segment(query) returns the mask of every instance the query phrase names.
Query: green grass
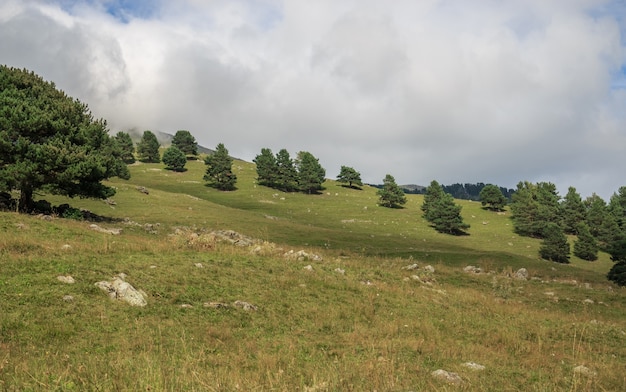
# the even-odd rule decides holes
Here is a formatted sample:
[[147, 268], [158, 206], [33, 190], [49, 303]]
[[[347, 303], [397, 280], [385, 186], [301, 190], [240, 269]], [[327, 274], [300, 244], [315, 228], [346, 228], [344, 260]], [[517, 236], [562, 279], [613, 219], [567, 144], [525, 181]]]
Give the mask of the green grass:
[[[508, 211], [499, 215], [482, 209], [479, 203], [459, 201], [465, 221], [472, 225], [467, 236], [454, 237], [437, 233], [420, 217], [420, 195], [409, 195], [405, 209], [378, 208], [374, 189], [353, 190], [328, 180], [321, 195], [288, 194], [254, 185], [254, 165], [235, 161], [238, 191], [220, 192], [203, 185], [203, 162], [189, 162], [185, 173], [173, 173], [156, 164], [131, 165], [132, 180], [109, 182], [118, 189], [114, 206], [98, 201], [42, 196], [54, 204], [68, 203], [110, 219], [97, 225], [124, 230], [116, 236], [89, 230], [90, 222], [61, 219], [47, 221], [31, 216], [0, 212], [0, 391], [51, 390], [348, 391], [473, 390], [600, 391], [626, 390], [626, 379], [621, 371], [626, 361], [625, 291], [609, 283], [604, 276], [612, 264], [605, 253], [593, 264], [573, 257], [569, 266], [538, 260], [539, 241], [514, 235]], [[144, 309], [109, 300], [93, 283], [126, 272], [128, 281], [148, 294], [148, 305]], [[206, 240], [203, 234], [214, 229], [230, 229], [266, 241], [261, 252]], [[232, 303], [239, 299], [259, 306], [259, 311], [247, 312], [237, 308], [213, 309], [202, 306], [209, 301]], [[454, 387], [433, 379], [429, 373], [440, 368], [461, 374], [463, 385]], [[323, 262], [285, 260], [284, 252], [302, 249], [323, 256]], [[435, 266], [434, 275], [402, 269], [412, 263]], [[532, 276], [528, 281], [515, 281], [508, 276], [523, 266]], [[461, 269], [473, 264], [493, 273], [469, 276]], [[460, 364], [471, 360], [487, 366], [483, 372], [470, 371]], [[585, 365], [597, 374], [593, 377], [573, 373], [574, 366]], [[57, 275], [72, 275], [77, 281], [72, 286], [58, 281]], [[137, 185], [149, 188], [149, 196], [136, 190]], [[411, 278], [416, 273], [429, 284]], [[65, 294], [75, 297], [71, 302], [63, 301]]]

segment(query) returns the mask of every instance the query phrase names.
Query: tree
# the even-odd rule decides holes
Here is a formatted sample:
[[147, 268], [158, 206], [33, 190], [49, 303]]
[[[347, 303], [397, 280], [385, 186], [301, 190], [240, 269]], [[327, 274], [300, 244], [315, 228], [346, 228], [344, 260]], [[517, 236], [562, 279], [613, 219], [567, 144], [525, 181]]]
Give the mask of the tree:
[[516, 192], [512, 197], [511, 209], [514, 228], [515, 232], [523, 236], [539, 238], [543, 238], [544, 229], [548, 223], [554, 223], [559, 224], [561, 219], [561, 210], [559, 202], [559, 198], [555, 184], [544, 182], [533, 184], [526, 181], [518, 183]]
[[565, 234], [578, 234], [577, 230], [580, 223], [585, 221], [586, 215], [586, 210], [581, 198], [574, 187], [570, 187], [561, 204], [562, 208], [562, 223]]
[[122, 157], [123, 161], [127, 164], [131, 164], [135, 162], [134, 152], [135, 150], [132, 139], [128, 133], [119, 131], [116, 135], [115, 139], [122, 153]]
[[574, 255], [584, 260], [591, 261], [597, 260], [598, 256], [598, 245], [596, 239], [592, 236], [588, 226], [585, 222], [580, 222], [576, 230], [578, 234], [578, 238], [574, 244]]
[[176, 171], [180, 172], [185, 170], [184, 168], [186, 164], [187, 160], [184, 152], [183, 152], [175, 146], [173, 145], [164, 151], [162, 159], [163, 162], [166, 166], [166, 168]]
[[0, 65], [0, 192], [20, 191], [18, 207], [21, 211], [31, 211], [34, 205], [33, 194], [38, 190], [71, 197], [108, 198], [115, 194], [115, 190], [100, 182], [113, 177], [130, 178], [129, 172], [122, 159], [122, 152], [118, 144], [108, 133], [106, 122], [101, 119], [95, 120], [86, 105], [56, 89], [54, 83], [44, 81], [41, 77], [31, 72]]
[[379, 204], [382, 206], [392, 208], [397, 208], [405, 204], [407, 200], [403, 190], [396, 184], [395, 179], [391, 174], [387, 174], [383, 181], [383, 187], [378, 190], [377, 193], [379, 197]]
[[617, 240], [611, 244], [608, 249], [608, 252], [611, 256], [611, 260], [615, 263], [608, 273], [607, 276], [608, 279], [621, 286], [626, 286], [626, 237], [622, 237], [618, 240]]
[[253, 161], [256, 165], [257, 175], [257, 180], [260, 185], [271, 187], [275, 187], [277, 182], [277, 176], [278, 168], [276, 158], [270, 149], [266, 148], [262, 148], [261, 154], [257, 155]]
[[302, 151], [298, 153], [295, 165], [298, 171], [298, 181], [301, 190], [310, 194], [311, 193], [316, 192], [322, 189], [322, 184], [325, 180], [326, 170], [319, 164], [319, 160], [310, 153], [308, 152]]
[[218, 144], [214, 153], [205, 158], [205, 163], [207, 167], [206, 172], [203, 178], [204, 180], [209, 182], [210, 185], [220, 190], [234, 190], [237, 179], [236, 175], [232, 171], [232, 163], [233, 159], [228, 155], [228, 151], [222, 143]]
[[557, 223], [549, 222], [544, 229], [542, 245], [541, 244], [539, 251], [540, 257], [544, 259], [560, 263], [569, 263], [570, 246], [564, 233], [562, 228]]
[[281, 149], [276, 156], [276, 167], [277, 169], [275, 185], [276, 188], [286, 192], [294, 191], [298, 189], [298, 173], [288, 151], [285, 149]]
[[355, 170], [354, 168], [345, 166], [341, 166], [340, 174], [337, 177], [337, 181], [341, 183], [348, 183], [349, 188], [353, 188], [353, 184], [356, 186], [363, 186], [361, 178], [360, 173]]
[[159, 163], [161, 160], [159, 151], [160, 145], [154, 133], [148, 130], [146, 130], [143, 134], [141, 141], [137, 145], [137, 151], [140, 160], [150, 163]]
[[622, 261], [616, 263], [610, 270], [607, 275], [608, 280], [612, 281], [620, 286], [626, 286], [626, 261]]
[[461, 206], [455, 204], [454, 199], [450, 194], [444, 192], [442, 187], [436, 181], [432, 181], [426, 191], [422, 208], [425, 218], [438, 232], [457, 235], [464, 234], [466, 230], [470, 228], [470, 225], [464, 222], [460, 213], [462, 208]]
[[178, 130], [174, 136], [172, 140], [172, 146], [176, 147], [185, 154], [194, 156], [198, 155], [197, 143], [193, 135], [189, 131], [185, 130]]
[[499, 187], [491, 184], [488, 184], [481, 190], [479, 195], [482, 205], [489, 209], [496, 211], [500, 211], [504, 210], [504, 206], [507, 204], [507, 200]]
[[613, 194], [610, 199], [608, 206], [609, 213], [613, 215], [617, 224], [622, 231], [626, 231], [626, 185], [619, 188], [618, 192]]

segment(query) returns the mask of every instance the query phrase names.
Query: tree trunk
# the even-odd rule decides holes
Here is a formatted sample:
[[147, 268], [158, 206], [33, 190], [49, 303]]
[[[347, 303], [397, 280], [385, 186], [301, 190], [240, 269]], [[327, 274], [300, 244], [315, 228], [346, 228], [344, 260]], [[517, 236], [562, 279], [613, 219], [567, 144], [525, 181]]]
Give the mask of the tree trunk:
[[22, 212], [31, 212], [34, 202], [33, 201], [33, 188], [27, 185], [23, 185], [20, 190], [20, 197], [18, 205], [18, 209]]

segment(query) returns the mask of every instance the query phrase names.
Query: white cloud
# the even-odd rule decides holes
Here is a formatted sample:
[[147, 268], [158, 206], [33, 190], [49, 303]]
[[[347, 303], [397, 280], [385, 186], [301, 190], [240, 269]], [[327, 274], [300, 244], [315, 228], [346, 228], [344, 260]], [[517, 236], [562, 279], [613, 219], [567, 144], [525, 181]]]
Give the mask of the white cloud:
[[32, 69], [90, 105], [95, 115], [105, 117], [115, 130], [133, 127], [171, 132], [186, 128], [210, 148], [223, 141], [232, 154], [250, 160], [264, 147], [288, 149], [293, 155], [304, 149], [318, 157], [331, 177], [344, 165], [354, 166], [368, 182], [379, 182], [389, 172], [401, 183], [490, 182], [513, 188], [519, 180], [553, 181], [563, 194], [571, 184], [585, 196], [595, 192], [607, 197], [625, 183], [622, 163], [626, 145], [626, 91], [616, 87], [626, 60], [625, 13], [617, 1], [506, 1], [502, 2], [422, 1], [307, 1], [299, 0], [138, 2], [133, 9], [116, 9], [113, 1], [8, 1], [0, 6], [0, 52], [6, 64]]

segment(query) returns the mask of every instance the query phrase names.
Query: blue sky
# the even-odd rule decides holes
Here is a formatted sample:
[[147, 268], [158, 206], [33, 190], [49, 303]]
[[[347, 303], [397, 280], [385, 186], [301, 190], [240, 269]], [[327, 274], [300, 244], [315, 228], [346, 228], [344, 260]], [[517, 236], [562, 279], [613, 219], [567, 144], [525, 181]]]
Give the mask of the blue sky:
[[448, 0], [383, 2], [372, 0], [205, 0], [149, 1], [114, 0], [5, 0], [0, 3], [0, 50], [2, 63], [31, 69], [88, 104], [96, 116], [106, 118], [113, 131], [135, 128], [172, 132], [187, 128], [204, 146], [212, 147], [223, 142], [232, 154], [251, 161], [265, 146], [275, 151], [285, 147], [293, 154], [305, 149], [317, 157], [333, 178], [342, 164], [356, 168], [366, 182], [379, 182], [390, 173], [401, 183], [427, 184], [434, 179], [445, 184], [460, 182], [485, 182], [513, 188], [520, 181], [551, 181], [565, 194], [568, 186], [575, 186], [584, 197], [595, 192], [606, 198], [626, 183], [626, 31], [626, 2], [622, 0], [532, 0], [474, 1]]

